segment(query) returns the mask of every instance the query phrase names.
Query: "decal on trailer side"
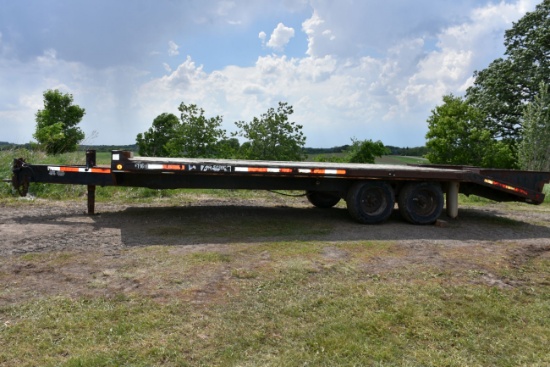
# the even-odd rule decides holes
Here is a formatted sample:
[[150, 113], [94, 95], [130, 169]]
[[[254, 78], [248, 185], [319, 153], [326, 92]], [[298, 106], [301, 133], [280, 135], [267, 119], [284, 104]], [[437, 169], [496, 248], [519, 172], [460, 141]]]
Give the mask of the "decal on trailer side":
[[200, 165], [200, 171], [205, 172], [231, 172], [231, 166], [229, 165], [221, 165], [214, 164], [210, 165]]

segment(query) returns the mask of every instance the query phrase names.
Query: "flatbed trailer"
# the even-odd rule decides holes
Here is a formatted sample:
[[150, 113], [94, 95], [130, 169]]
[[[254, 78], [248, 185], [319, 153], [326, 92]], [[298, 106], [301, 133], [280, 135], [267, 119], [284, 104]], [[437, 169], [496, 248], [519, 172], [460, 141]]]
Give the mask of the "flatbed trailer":
[[458, 193], [479, 195], [496, 201], [514, 201], [539, 204], [544, 201], [543, 186], [550, 181], [550, 172], [541, 172], [478, 168], [466, 166], [420, 165], [385, 165], [338, 163], [300, 162], [146, 157], [134, 157], [133, 152], [116, 150], [111, 152], [111, 166], [96, 165], [96, 152], [90, 149], [86, 154], [86, 165], [33, 165], [20, 158], [13, 161], [12, 185], [22, 195], [26, 195], [31, 182], [84, 185], [88, 186], [88, 214], [94, 214], [96, 186], [116, 186], [145, 187], [157, 189], [198, 188], [223, 189], [279, 190], [304, 190], [309, 201], [319, 208], [329, 208], [335, 206], [341, 199], [345, 200], [350, 214], [358, 222], [368, 224], [381, 223], [389, 217], [397, 204], [402, 217], [413, 224], [433, 224], [442, 213], [445, 200], [447, 214], [451, 219], [458, 216]]

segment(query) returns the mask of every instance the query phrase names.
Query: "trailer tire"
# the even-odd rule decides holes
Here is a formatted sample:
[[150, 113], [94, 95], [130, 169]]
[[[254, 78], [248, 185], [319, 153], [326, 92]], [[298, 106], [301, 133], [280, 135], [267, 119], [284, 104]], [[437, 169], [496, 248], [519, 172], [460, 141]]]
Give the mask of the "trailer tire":
[[389, 183], [381, 181], [367, 181], [365, 182], [359, 182], [353, 185], [349, 190], [346, 199], [347, 207], [350, 214], [357, 221], [364, 224], [376, 224], [384, 221], [392, 214], [395, 202], [395, 196], [393, 188]]
[[443, 208], [444, 198], [442, 190], [440, 185], [436, 183], [426, 182], [412, 182], [405, 185], [399, 192], [398, 204], [401, 215], [410, 223], [423, 225], [434, 223], [440, 216]]
[[316, 207], [325, 209], [334, 207], [341, 200], [340, 196], [333, 193], [328, 192], [314, 191], [309, 191], [305, 194], [309, 202]]

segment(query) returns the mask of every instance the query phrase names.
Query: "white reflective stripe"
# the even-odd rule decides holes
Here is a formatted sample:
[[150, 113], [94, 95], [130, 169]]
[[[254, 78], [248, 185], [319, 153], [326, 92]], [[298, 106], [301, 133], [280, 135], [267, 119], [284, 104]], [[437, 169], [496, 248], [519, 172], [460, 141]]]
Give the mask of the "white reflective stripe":
[[291, 173], [292, 170], [290, 168], [286, 168], [260, 167], [235, 167], [234, 170], [236, 172], [258, 173]]
[[120, 154], [113, 154], [112, 156], [112, 160], [120, 160]]
[[149, 169], [163, 169], [163, 165], [161, 164], [148, 164], [147, 167]]
[[48, 171], [61, 171], [61, 167], [57, 167], [49, 166], [47, 167]]
[[[292, 168], [286, 168], [278, 167], [280, 168], [260, 167], [234, 167], [234, 172], [259, 173], [292, 173]], [[346, 175], [346, 170], [330, 169], [321, 169], [323, 168], [315, 169], [299, 168], [297, 173], [305, 174], [328, 175]]]

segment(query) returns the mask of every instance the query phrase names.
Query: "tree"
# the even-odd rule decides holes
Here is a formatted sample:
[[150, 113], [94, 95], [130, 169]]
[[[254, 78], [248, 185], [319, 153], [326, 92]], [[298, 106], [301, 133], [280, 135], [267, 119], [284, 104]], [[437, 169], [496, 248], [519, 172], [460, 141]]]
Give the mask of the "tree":
[[519, 164], [521, 168], [527, 170], [546, 171], [550, 171], [550, 96], [548, 92], [548, 84], [541, 83], [539, 88], [539, 93], [534, 99], [526, 108], [524, 112], [524, 127], [522, 136], [523, 138], [518, 149], [518, 154]]
[[218, 157], [221, 158], [234, 158], [238, 154], [240, 147], [240, 143], [238, 139], [233, 137], [234, 138], [227, 138], [220, 141], [217, 145]]
[[174, 138], [176, 128], [179, 124], [179, 120], [178, 117], [170, 113], [163, 113], [156, 117], [153, 122], [151, 127], [146, 132], [137, 134], [136, 140], [139, 154], [143, 156], [155, 156], [159, 157], [168, 156], [169, 154], [166, 146], [171, 139]]
[[304, 158], [303, 150], [306, 139], [302, 131], [303, 126], [289, 121], [289, 117], [293, 112], [293, 108], [286, 103], [280, 102], [277, 109], [271, 108], [259, 118], [255, 117], [249, 123], [242, 121], [235, 123], [240, 130], [236, 135], [243, 137], [248, 140], [241, 147], [240, 151], [243, 158], [251, 159], [264, 160], [298, 161]]
[[478, 109], [470, 105], [461, 98], [446, 94], [443, 98], [443, 105], [437, 107], [432, 113], [428, 120], [429, 129], [426, 135], [429, 152], [426, 157], [433, 163], [444, 164], [471, 165], [484, 167], [505, 168], [513, 168], [515, 161], [512, 151], [506, 143], [495, 139], [490, 131], [484, 127], [484, 114]]
[[506, 59], [500, 58], [492, 62], [486, 69], [476, 72], [474, 85], [467, 90], [467, 101], [480, 110], [484, 115], [484, 126], [498, 139], [507, 144], [514, 150], [521, 139], [521, 129], [523, 122], [523, 109], [526, 104], [532, 102], [539, 89], [539, 82], [548, 83], [550, 74], [550, 11], [550, 0], [544, 0], [534, 11], [527, 14], [505, 32]]
[[165, 146], [170, 156], [196, 157], [209, 158], [220, 158], [223, 144], [220, 143], [227, 139], [225, 130], [221, 129], [222, 117], [218, 116], [210, 118], [204, 116], [204, 110], [193, 104], [187, 106], [182, 102], [178, 108], [181, 113], [181, 123], [175, 129], [174, 137], [167, 142]]
[[57, 90], [48, 90], [43, 93], [44, 99], [44, 109], [40, 110], [36, 113], [36, 129], [33, 136], [48, 154], [60, 154], [66, 152], [74, 151], [78, 148], [78, 144], [84, 139], [85, 135], [77, 126], [80, 122], [85, 114], [85, 110], [77, 105], [73, 105], [73, 96], [70, 94], [64, 94]]
[[351, 163], [375, 163], [375, 158], [390, 153], [390, 150], [386, 148], [382, 142], [380, 141], [373, 142], [372, 140], [366, 140], [362, 141], [352, 138], [352, 144], [348, 152], [347, 161]]

